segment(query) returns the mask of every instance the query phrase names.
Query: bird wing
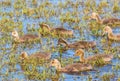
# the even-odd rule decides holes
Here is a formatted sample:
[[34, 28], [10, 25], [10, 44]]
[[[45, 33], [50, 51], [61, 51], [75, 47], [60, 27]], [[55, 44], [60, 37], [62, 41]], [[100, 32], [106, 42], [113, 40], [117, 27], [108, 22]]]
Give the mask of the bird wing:
[[20, 38], [24, 40], [33, 39], [38, 38], [36, 37], [40, 37], [37, 35], [27, 34], [21, 37]]
[[50, 31], [54, 31], [58, 32], [56, 31], [60, 32], [63, 31], [61, 32], [68, 31], [67, 29], [63, 28], [59, 28], [61, 27], [57, 28], [54, 28]]
[[49, 59], [50, 58], [50, 54], [45, 52], [39, 52], [34, 54], [33, 54], [29, 57], [32, 57], [44, 59]]
[[76, 63], [68, 65], [64, 68], [68, 70], [67, 71], [73, 72], [77, 72], [89, 70], [85, 68], [87, 68], [91, 65], [88, 64]]
[[96, 59], [100, 59], [104, 58], [102, 59], [110, 58], [111, 55], [109, 54], [96, 54], [93, 56], [89, 56], [91, 57], [86, 58], [86, 60], [91, 61], [98, 60]]
[[79, 41], [71, 44], [69, 44], [69, 48], [70, 47], [73, 48], [71, 47], [76, 48], [86, 48], [90, 47], [90, 46], [92, 42], [88, 41]]
[[120, 19], [114, 18], [107, 18], [109, 19], [104, 19], [103, 22], [103, 24], [113, 23], [116, 22], [120, 22]]

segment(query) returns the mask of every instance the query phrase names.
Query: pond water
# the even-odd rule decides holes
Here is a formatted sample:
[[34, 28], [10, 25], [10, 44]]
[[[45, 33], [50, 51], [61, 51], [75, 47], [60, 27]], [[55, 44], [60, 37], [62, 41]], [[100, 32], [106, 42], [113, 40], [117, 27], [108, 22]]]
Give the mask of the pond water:
[[[120, 18], [120, 0], [0, 0], [0, 54], [0, 81], [30, 81], [28, 80], [35, 81], [41, 80], [50, 81], [120, 81], [120, 55], [119, 57], [120, 49], [120, 43], [114, 41], [110, 42], [107, 38], [107, 36], [102, 37], [103, 29], [106, 25], [98, 25], [95, 21], [89, 20], [90, 16], [92, 12], [98, 12], [102, 18], [106, 18], [113, 17]], [[68, 38], [64, 39], [66, 40], [70, 43], [75, 42], [81, 40], [96, 41], [97, 45], [94, 49], [90, 48], [91, 49], [84, 49], [85, 53], [85, 57], [88, 57], [93, 55], [96, 53], [110, 53], [115, 54], [114, 58], [111, 62], [111, 63], [101, 67], [95, 67], [95, 71], [83, 72], [77, 75], [73, 75], [62, 73], [56, 73], [55, 68], [51, 68], [55, 71], [52, 72], [49, 67], [46, 66], [46, 64], [38, 65], [38, 66], [33, 64], [26, 67], [23, 66], [23, 68], [29, 68], [29, 70], [25, 70], [23, 71], [21, 64], [20, 65], [21, 61], [19, 58], [21, 52], [26, 51], [29, 55], [39, 51], [46, 52], [51, 52], [52, 56], [51, 59], [58, 58], [56, 59], [62, 60], [61, 61], [63, 68], [66, 64], [70, 64], [79, 60], [79, 57], [74, 57], [75, 50], [74, 49], [70, 49], [60, 53], [60, 48], [57, 46], [58, 38], [52, 37], [51, 36], [45, 37], [41, 37], [40, 39], [41, 43], [38, 41], [32, 43], [28, 43], [16, 45], [11, 34], [12, 30], [17, 30], [20, 36], [24, 35], [25, 34], [40, 34], [39, 29], [40, 31], [40, 27], [39, 24], [42, 24], [40, 23], [45, 23], [53, 27], [63, 26], [66, 29], [73, 30], [74, 34], [74, 38]], [[119, 26], [110, 27], [113, 29], [113, 33], [118, 34], [116, 33], [120, 33], [120, 26], [118, 25]], [[38, 72], [33, 72], [35, 71], [30, 70], [34, 65]], [[115, 5], [116, 7], [117, 5], [117, 9], [113, 9]]]

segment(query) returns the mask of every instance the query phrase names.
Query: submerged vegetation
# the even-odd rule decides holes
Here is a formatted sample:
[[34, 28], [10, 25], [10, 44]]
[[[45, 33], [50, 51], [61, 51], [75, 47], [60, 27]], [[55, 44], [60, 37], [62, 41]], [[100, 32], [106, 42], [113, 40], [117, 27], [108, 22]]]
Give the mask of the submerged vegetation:
[[[120, 1], [118, 0], [63, 0], [11, 0], [2, 0], [0, 3], [0, 57], [0, 81], [19, 81], [26, 80], [24, 81], [30, 80], [59, 81], [63, 80], [69, 81], [67, 80], [90, 81], [99, 80], [105, 81], [109, 81], [111, 80], [116, 81], [120, 81], [120, 54], [120, 42], [112, 41], [108, 39], [107, 35], [103, 36], [103, 29], [108, 25], [111, 27], [114, 33], [120, 33], [120, 22], [117, 23], [117, 26], [115, 23], [105, 24], [101, 24], [96, 22], [96, 20], [90, 20], [90, 19], [92, 12], [95, 12], [99, 14], [102, 19], [107, 18], [119, 18], [120, 20]], [[85, 57], [93, 56], [95, 53], [99, 53], [114, 54], [114, 58], [111, 63], [107, 64], [104, 64], [103, 59], [97, 59], [99, 60], [93, 62], [93, 65], [98, 63], [98, 67], [93, 68], [93, 71], [83, 72], [78, 72], [81, 74], [71, 75], [67, 74], [58, 72], [55, 68], [49, 66], [49, 64], [50, 60], [54, 59], [58, 59], [60, 62], [62, 67], [63, 67], [69, 64], [74, 64], [78, 59], [73, 56], [76, 50], [71, 47], [72, 49], [63, 48], [68, 46], [58, 46], [58, 39], [64, 37], [60, 35], [57, 34], [61, 31], [62, 31], [62, 35], [64, 33], [63, 28], [67, 30], [71, 30], [73, 37], [66, 36], [63, 38], [69, 42], [84, 41], [94, 41], [96, 42], [96, 46], [97, 47], [93, 48], [88, 47], [88, 49], [85, 49]], [[51, 53], [51, 58], [47, 61], [40, 59], [35, 59], [25, 60], [20, 58], [21, 54], [22, 51], [26, 51], [29, 55], [38, 52], [46, 52]], [[25, 40], [27, 41], [22, 43], [14, 40], [12, 33], [15, 29], [19, 34], [19, 36], [23, 36], [27, 34], [39, 35], [38, 36], [40, 37], [36, 40], [32, 41], [32, 42], [27, 40], [29, 40], [29, 35]], [[55, 31], [45, 32], [49, 35], [43, 35], [44, 31], [41, 28], [40, 24], [44, 24], [43, 23], [49, 25], [51, 30], [53, 30], [56, 28], [61, 27], [62, 29], [58, 31], [53, 32]], [[24, 36], [21, 40], [23, 41]], [[100, 66], [103, 65], [105, 66]]]

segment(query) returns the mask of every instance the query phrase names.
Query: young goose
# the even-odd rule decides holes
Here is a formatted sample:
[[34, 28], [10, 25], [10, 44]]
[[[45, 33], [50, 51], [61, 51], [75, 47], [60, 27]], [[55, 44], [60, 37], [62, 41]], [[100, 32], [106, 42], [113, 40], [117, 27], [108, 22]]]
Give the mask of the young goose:
[[87, 63], [92, 63], [100, 59], [101, 59], [105, 62], [103, 63], [107, 63], [111, 61], [113, 57], [113, 55], [111, 54], [97, 54], [93, 56], [87, 57], [89, 58], [84, 58], [84, 51], [81, 49], [80, 49], [76, 51], [74, 55], [75, 56], [80, 56], [80, 62]]
[[108, 37], [111, 41], [112, 40], [120, 41], [120, 34], [113, 34], [112, 29], [108, 26], [106, 26], [103, 30], [103, 35], [106, 33], [108, 33]]
[[114, 18], [102, 19], [100, 17], [98, 13], [93, 12], [91, 16], [91, 19], [95, 19], [98, 23], [103, 24], [109, 24], [120, 23], [120, 19]]
[[42, 52], [38, 52], [34, 54], [31, 54], [29, 57], [28, 54], [26, 52], [22, 52], [20, 58], [23, 59], [32, 59], [33, 58], [38, 59], [36, 58], [41, 59], [47, 60], [51, 58], [51, 54], [50, 53]]
[[49, 28], [51, 27], [46, 24], [40, 24], [40, 26], [42, 30], [41, 34], [42, 33], [45, 33], [53, 35], [62, 36], [73, 36], [73, 31], [72, 30], [68, 30], [61, 27], [55, 28]]
[[60, 63], [57, 59], [53, 59], [50, 63], [50, 66], [54, 66], [57, 70], [58, 71], [66, 73], [72, 73], [70, 74], [74, 73], [78, 73], [84, 71], [88, 71], [93, 69], [91, 65], [90, 64], [86, 64], [78, 63], [70, 64], [66, 66], [63, 68], [62, 68]]
[[96, 42], [94, 41], [78, 41], [70, 44], [65, 40], [63, 38], [59, 38], [58, 42], [58, 46], [60, 44], [64, 44], [65, 46], [65, 48], [71, 49], [75, 49], [84, 48], [82, 49], [86, 48], [95, 47], [96, 46]]
[[39, 39], [41, 37], [37, 36], [39, 35], [27, 34], [23, 36], [19, 37], [18, 33], [15, 29], [12, 33], [12, 37], [13, 36], [15, 41], [18, 42], [25, 42], [31, 40]]

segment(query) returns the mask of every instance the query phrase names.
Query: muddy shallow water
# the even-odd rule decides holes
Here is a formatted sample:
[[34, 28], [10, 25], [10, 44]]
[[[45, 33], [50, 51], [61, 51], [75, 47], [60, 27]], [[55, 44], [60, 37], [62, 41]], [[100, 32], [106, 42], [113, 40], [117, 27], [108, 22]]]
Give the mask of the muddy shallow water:
[[[0, 0], [0, 54], [0, 81], [22, 81], [33, 80], [60, 81], [110, 81], [120, 81], [120, 54], [119, 56], [120, 50], [120, 42], [110, 41], [108, 40], [107, 35], [103, 37], [102, 35], [103, 31], [102, 32], [103, 28], [107, 25], [99, 25], [93, 20], [89, 20], [90, 16], [92, 12], [98, 12], [102, 18], [108, 18], [113, 17], [120, 18], [120, 1], [118, 0], [64, 0], [4, 0]], [[93, 55], [96, 53], [109, 53], [114, 54], [114, 58], [110, 64], [103, 66], [99, 67], [95, 67], [95, 71], [83, 72], [77, 75], [71, 75], [63, 73], [57, 73], [54, 68], [51, 69], [48, 67], [49, 63], [36, 65], [36, 63], [21, 66], [21, 61], [19, 57], [22, 51], [26, 51], [29, 55], [36, 52], [40, 51], [45, 52], [51, 52], [52, 56], [51, 59], [57, 58], [61, 61], [63, 68], [66, 64], [70, 64], [75, 62], [79, 60], [79, 57], [75, 57], [72, 55], [76, 52], [75, 51], [74, 49], [70, 49], [63, 52], [60, 51], [61, 47], [58, 47], [57, 44], [58, 38], [49, 36], [43, 37], [40, 38], [40, 41], [35, 41], [37, 42], [18, 44], [14, 43], [13, 37], [12, 37], [11, 33], [13, 30], [17, 30], [20, 36], [21, 36], [28, 33], [31, 34], [40, 34], [40, 28], [39, 24], [42, 24], [40, 23], [45, 23], [51, 26], [52, 27], [62, 26], [67, 29], [75, 31], [74, 32], [74, 38], [65, 38], [65, 41], [66, 40], [70, 43], [81, 40], [96, 41], [97, 45], [94, 49], [90, 48], [91, 49], [85, 49], [85, 57], [88, 57]], [[111, 26], [112, 30], [113, 28], [113, 33], [120, 33], [120, 26], [118, 25], [116, 26]], [[35, 69], [37, 71], [35, 71], [31, 69]]]

